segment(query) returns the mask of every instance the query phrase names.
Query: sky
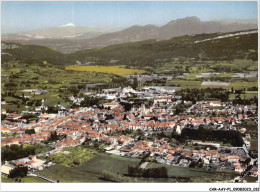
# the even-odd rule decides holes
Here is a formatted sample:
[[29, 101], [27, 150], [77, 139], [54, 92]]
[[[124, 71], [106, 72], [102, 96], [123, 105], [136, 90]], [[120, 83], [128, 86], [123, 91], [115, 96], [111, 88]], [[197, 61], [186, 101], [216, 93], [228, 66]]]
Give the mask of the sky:
[[145, 1], [141, 2], [133, 1], [89, 1], [85, 2], [77, 1], [43, 1], [39, 2], [25, 1], [2, 1], [1, 8], [1, 29], [2, 33], [14, 33], [34, 30], [55, 27], [69, 23], [73, 23], [77, 26], [83, 26], [103, 28], [123, 28], [135, 25], [142, 25], [153, 24], [159, 26], [166, 24], [172, 20], [192, 16], [197, 16], [203, 21], [229, 19], [253, 19], [258, 17], [257, 1], [213, 1], [209, 2], [205, 1], [196, 1], [190, 2], [186, 1]]

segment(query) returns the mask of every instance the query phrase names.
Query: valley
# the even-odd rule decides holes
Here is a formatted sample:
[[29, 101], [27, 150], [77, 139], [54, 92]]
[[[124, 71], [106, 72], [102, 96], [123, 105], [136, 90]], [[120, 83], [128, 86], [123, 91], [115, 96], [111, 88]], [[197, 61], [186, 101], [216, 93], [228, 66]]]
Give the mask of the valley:
[[[3, 156], [2, 160], [8, 168], [23, 162], [28, 168], [29, 176], [13, 179], [2, 176], [3, 182], [47, 182], [40, 177], [47, 177], [49, 181], [56, 182], [169, 182], [242, 182], [245, 173], [248, 181], [253, 183], [258, 179], [256, 175], [256, 139], [258, 122], [257, 117], [258, 93], [257, 32], [248, 33], [234, 36], [224, 33], [188, 35], [160, 41], [150, 40], [109, 46], [104, 48], [92, 49], [65, 54], [43, 46], [14, 44], [2, 42], [2, 79], [1, 83], [2, 109], [2, 138], [7, 146], [2, 146]], [[31, 151], [16, 158], [12, 154], [12, 150], [20, 144], [34, 146], [44, 151], [40, 154]], [[254, 165], [248, 167], [248, 160]], [[226, 37], [214, 39], [221, 35]], [[143, 162], [147, 167], [141, 168]]]

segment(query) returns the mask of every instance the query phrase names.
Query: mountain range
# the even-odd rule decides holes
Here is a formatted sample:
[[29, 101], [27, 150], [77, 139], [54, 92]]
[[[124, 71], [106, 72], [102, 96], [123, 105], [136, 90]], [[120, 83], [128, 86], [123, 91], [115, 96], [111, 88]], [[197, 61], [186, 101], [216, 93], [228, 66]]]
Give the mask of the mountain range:
[[[58, 67], [63, 68], [69, 65], [87, 65], [91, 63], [95, 65], [115, 65], [113, 61], [117, 61], [116, 65], [122, 65], [147, 70], [156, 70], [163, 63], [171, 62], [177, 58], [189, 58], [191, 63], [199, 61], [231, 61], [237, 59], [241, 59], [254, 61], [258, 61], [258, 34], [257, 30], [247, 30], [249, 31], [238, 32], [202, 34], [176, 37], [166, 40], [161, 41], [155, 40], [149, 40], [127, 43], [112, 45], [103, 48], [95, 49], [89, 49], [67, 54], [61, 53], [50, 48], [38, 45], [25, 45], [2, 42], [1, 62], [3, 63], [15, 60], [18, 61], [22, 61], [28, 64], [37, 64], [43, 67], [46, 62]], [[230, 70], [227, 65], [226, 70]]]
[[6, 34], [2, 35], [2, 41], [16, 43], [26, 44], [43, 45], [64, 53], [69, 53], [86, 49], [106, 47], [106, 46], [110, 45], [147, 40], [151, 39], [158, 40], [167, 40], [176, 37], [186, 35], [192, 35], [206, 33], [220, 33], [257, 29], [257, 22], [254, 20], [231, 20], [209, 21], [202, 21], [197, 17], [187, 17], [185, 18], [173, 20], [165, 25], [159, 27], [154, 25], [139, 26], [137, 25], [123, 29], [114, 29], [112, 28], [108, 29], [84, 27], [78, 27], [71, 23], [54, 28], [46, 29], [14, 34]]
[[1, 36], [5, 39], [29, 40], [38, 39], [69, 39], [73, 38], [80, 39], [87, 39], [91, 38], [96, 37], [103, 34], [115, 32], [121, 30], [120, 28], [99, 28], [85, 27], [81, 27], [77, 26], [72, 23], [67, 23], [69, 24], [62, 25], [57, 27], [44, 29], [30, 31], [21, 33], [11, 34], [5, 34]]

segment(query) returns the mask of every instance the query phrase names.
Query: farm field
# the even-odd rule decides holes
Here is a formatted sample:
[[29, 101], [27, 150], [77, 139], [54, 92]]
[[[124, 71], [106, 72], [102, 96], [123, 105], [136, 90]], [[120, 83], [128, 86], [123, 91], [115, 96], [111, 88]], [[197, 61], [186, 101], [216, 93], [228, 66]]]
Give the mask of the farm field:
[[190, 168], [184, 167], [180, 167], [169, 165], [157, 163], [151, 163], [153, 164], [147, 166], [150, 168], [156, 168], [164, 166], [165, 167], [168, 169], [168, 175], [171, 177], [214, 177], [214, 172], [212, 172], [206, 171], [202, 169]]
[[115, 173], [126, 174], [127, 174], [128, 170], [128, 166], [137, 166], [140, 161], [140, 159], [132, 158], [128, 158], [115, 155], [108, 154], [106, 153], [102, 154], [100, 153], [94, 158], [78, 167], [80, 169], [89, 172], [96, 173], [100, 173], [103, 171], [107, 171]]
[[188, 180], [196, 182], [203, 182], [209, 180], [213, 180], [217, 178], [223, 178], [227, 180], [234, 178], [236, 175], [236, 173], [232, 173], [226, 172], [225, 173], [219, 172], [210, 172], [202, 169], [177, 167], [174, 166], [156, 163], [149, 163], [147, 168], [152, 168], [165, 166], [168, 170], [169, 179], [162, 178], [158, 179], [150, 178], [146, 178], [128, 177], [124, 174], [128, 174], [128, 166], [136, 166], [140, 163], [140, 159], [133, 158], [129, 158], [113, 155], [105, 153], [98, 153], [95, 157], [84, 163], [76, 167], [68, 167], [58, 164], [37, 172], [40, 174], [46, 176], [59, 181], [60, 182], [109, 182], [103, 179], [103, 173], [106, 172], [111, 174], [118, 175], [118, 177], [124, 178], [126, 182], [178, 182], [178, 178], [182, 179], [183, 181]]
[[58, 180], [61, 182], [105, 182], [107, 181], [101, 179], [101, 173], [104, 171], [108, 171], [117, 174], [117, 173], [122, 174], [126, 174], [128, 169], [128, 165], [134, 166], [138, 165], [138, 164], [140, 160], [138, 159], [132, 159], [113, 155], [107, 154], [103, 154], [99, 153], [93, 158], [88, 161], [77, 167], [67, 167], [60, 164], [55, 165], [40, 171], [37, 172], [40, 174], [49, 177], [53, 179]]
[[1, 182], [4, 183], [50, 183], [47, 181], [37, 177], [27, 176], [23, 178], [19, 178], [21, 179], [21, 182], [17, 181], [16, 181], [13, 179], [9, 178], [5, 176], [1, 176]]
[[166, 86], [175, 86], [183, 88], [181, 89], [186, 88], [201, 88], [201, 82], [199, 81], [187, 80], [177, 79], [173, 79], [175, 80], [171, 80], [166, 82]]
[[75, 183], [88, 182], [104, 182], [103, 180], [99, 179], [100, 175], [87, 172], [74, 167], [68, 167], [58, 164], [55, 165], [50, 167], [43, 170], [37, 172], [38, 174], [51, 178], [55, 180], [59, 180], [59, 182]]
[[258, 80], [256, 79], [246, 79], [246, 80], [234, 78], [230, 78], [224, 79], [225, 83], [221, 81], [202, 81], [202, 79], [196, 78], [195, 75], [191, 75], [193, 76], [188, 76], [183, 78], [173, 79], [166, 82], [167, 87], [168, 86], [175, 86], [182, 87], [182, 89], [189, 88], [191, 89], [196, 88], [200, 89], [209, 88], [223, 88], [228, 90], [235, 89], [244, 89], [246, 90], [245, 94], [247, 99], [248, 98], [252, 98], [256, 95], [257, 97], [258, 92], [256, 91], [247, 91], [248, 88], [257, 87], [258, 87]]
[[152, 163], [152, 164], [147, 166], [147, 168], [154, 168], [161, 167], [163, 166], [167, 168], [169, 177], [180, 177], [187, 178], [191, 179], [191, 182], [203, 182], [222, 181], [228, 181], [232, 179], [239, 174], [232, 172], [222, 172], [218, 171], [216, 172], [206, 171], [205, 169], [201, 169], [185, 167], [179, 167], [157, 163]]
[[37, 172], [38, 174], [51, 178], [55, 180], [59, 180], [59, 182], [64, 183], [89, 183], [106, 182], [99, 178], [101, 176], [98, 174], [90, 173], [82, 170], [77, 167], [66, 167], [62, 165], [58, 164]]
[[218, 78], [229, 78], [236, 74], [237, 73], [232, 73], [222, 72], [224, 73], [217, 72], [219, 73], [215, 72], [211, 72], [206, 70], [199, 70], [199, 72], [197, 73], [190, 73], [185, 77], [183, 78], [189, 80], [194, 80], [198, 79], [197, 80], [201, 78], [205, 78], [206, 79], [211, 77]]
[[250, 87], [258, 87], [258, 80], [256, 79], [255, 81], [251, 82], [244, 81], [240, 80], [233, 82], [230, 83], [229, 87], [233, 87], [235, 89], [241, 89], [245, 88], [246, 89]]
[[[154, 178], [130, 177], [124, 176], [119, 173], [119, 174], [116, 173], [119, 169], [109, 171], [105, 171], [107, 170], [107, 168], [104, 170], [92, 168], [92, 171], [98, 172], [99, 173], [94, 173], [89, 171], [80, 169], [79, 167], [76, 168], [66, 167], [58, 164], [38, 172], [40, 174], [56, 180], [58, 179], [60, 183], [96, 183], [113, 182], [117, 182], [115, 181], [107, 180], [103, 178], [103, 171], [107, 172], [113, 175], [115, 175], [126, 180], [123, 181], [128, 182], [178, 182], [174, 179], [170, 178], [167, 179], [163, 178]], [[127, 169], [127, 163], [125, 161], [126, 167], [126, 171]], [[90, 166], [89, 164], [85, 164], [85, 166]], [[112, 160], [109, 164], [113, 164]]]
[[129, 75], [140, 74], [144, 73], [146, 72], [141, 70], [135, 69], [130, 69], [122, 68], [125, 66], [80, 66], [72, 65], [74, 66], [69, 66], [64, 69], [68, 70], [77, 71], [91, 72], [108, 73], [121, 76]]

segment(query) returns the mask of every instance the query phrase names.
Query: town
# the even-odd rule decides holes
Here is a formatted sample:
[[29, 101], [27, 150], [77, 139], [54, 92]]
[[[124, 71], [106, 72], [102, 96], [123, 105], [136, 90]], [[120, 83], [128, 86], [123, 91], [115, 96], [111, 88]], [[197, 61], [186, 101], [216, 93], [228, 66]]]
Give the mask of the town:
[[[100, 93], [90, 95], [95, 98], [104, 98], [107, 102], [100, 105], [94, 105], [90, 107], [81, 107], [80, 103], [85, 99], [71, 96], [70, 99], [77, 107], [73, 109], [67, 109], [63, 106], [59, 105], [58, 113], [50, 113], [42, 112], [47, 109], [42, 100], [42, 105], [33, 111], [25, 111], [21, 114], [13, 113], [8, 113], [2, 107], [2, 114], [6, 115], [6, 119], [1, 122], [2, 146], [34, 144], [53, 147], [51, 151], [11, 160], [2, 159], [2, 174], [8, 175], [13, 168], [19, 166], [26, 166], [32, 176], [37, 176], [52, 182], [56, 182], [48, 178], [44, 178], [36, 173], [37, 170], [42, 170], [55, 164], [55, 162], [45, 162], [41, 157], [46, 157], [59, 153], [69, 153], [65, 148], [79, 146], [87, 143], [92, 146], [96, 142], [105, 144], [104, 152], [130, 158], [137, 158], [142, 157], [143, 162], [139, 167], [144, 169], [150, 161], [173, 166], [184, 167], [194, 167], [205, 168], [209, 171], [226, 170], [237, 172], [239, 176], [228, 182], [247, 182], [244, 176], [258, 177], [258, 163], [257, 154], [250, 152], [250, 134], [247, 129], [239, 126], [244, 119], [258, 123], [257, 107], [253, 105], [232, 104], [232, 102], [210, 101], [187, 101], [175, 93], [180, 87], [160, 86], [147, 86], [136, 90], [129, 86], [122, 88], [103, 89]], [[22, 118], [25, 114], [32, 114], [37, 115], [39, 119], [29, 122]], [[140, 99], [141, 103], [135, 103], [130, 99], [134, 97]], [[56, 139], [50, 141], [55, 135]]]

